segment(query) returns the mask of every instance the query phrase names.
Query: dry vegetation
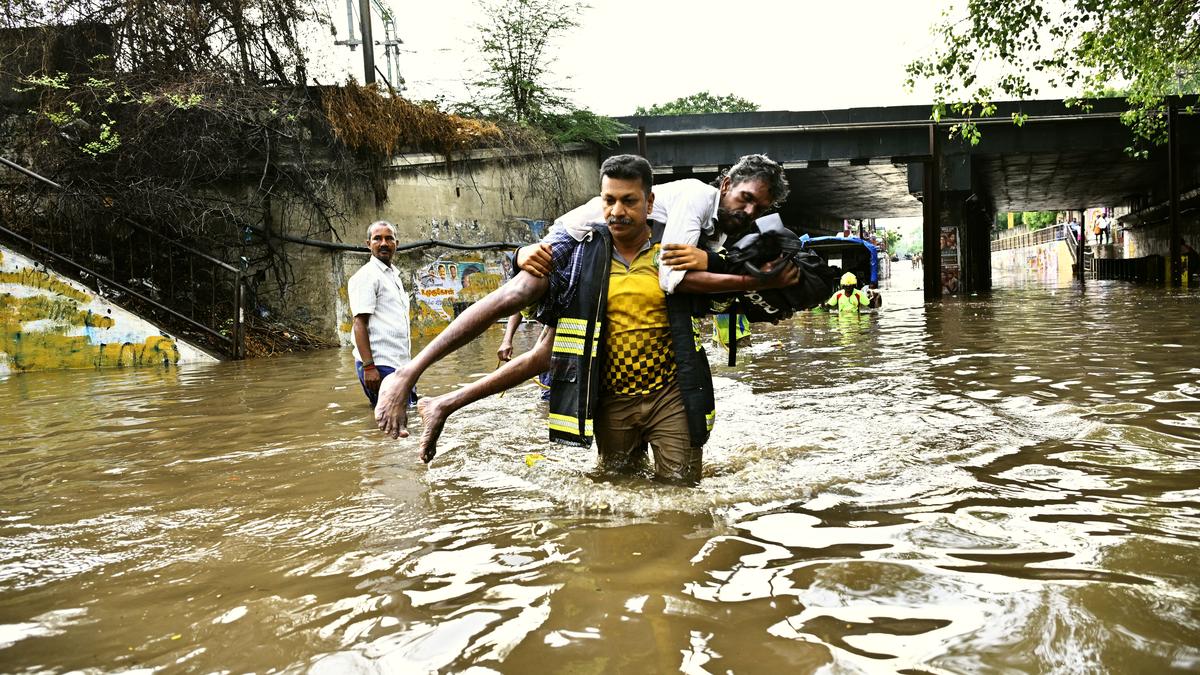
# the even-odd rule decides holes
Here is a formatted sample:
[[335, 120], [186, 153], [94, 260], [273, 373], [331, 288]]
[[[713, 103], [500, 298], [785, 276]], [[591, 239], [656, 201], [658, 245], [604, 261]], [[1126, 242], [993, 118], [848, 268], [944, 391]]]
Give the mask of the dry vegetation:
[[[503, 148], [522, 158], [521, 192], [540, 191], [556, 209], [565, 185], [561, 151], [550, 138], [533, 130], [453, 115], [352, 83], [338, 87], [307, 87], [300, 24], [321, 19], [304, 0], [219, 0], [165, 4], [148, 0], [63, 0], [51, 6], [39, 0], [13, 0], [0, 9], [0, 26], [7, 41], [0, 46], [0, 152], [63, 185], [63, 193], [10, 174], [0, 177], [0, 195], [6, 224], [27, 234], [69, 241], [85, 226], [89, 235], [120, 237], [119, 247], [145, 247], [123, 255], [123, 259], [152, 258], [169, 238], [230, 262], [243, 261], [254, 298], [272, 307], [272, 322], [248, 327], [248, 341], [262, 345], [261, 354], [316, 343], [302, 317], [288, 319], [288, 292], [296, 280], [289, 253], [295, 247], [256, 233], [287, 233], [305, 238], [335, 240], [350, 211], [348, 200], [368, 186], [378, 202], [387, 199], [385, 173], [392, 153], [420, 151], [442, 155], [458, 171], [466, 166], [460, 161], [472, 148]], [[135, 222], [164, 235], [135, 240], [116, 224]], [[201, 295], [223, 299], [231, 294], [215, 280]], [[79, 20], [75, 27], [61, 26], [62, 16]]]
[[437, 110], [432, 104], [419, 104], [397, 97], [384, 97], [374, 85], [364, 87], [350, 84], [323, 92], [322, 105], [330, 129], [336, 138], [349, 148], [387, 157], [398, 151], [417, 149], [435, 152], [448, 158], [476, 147], [500, 142], [504, 135], [495, 123], [447, 114]]

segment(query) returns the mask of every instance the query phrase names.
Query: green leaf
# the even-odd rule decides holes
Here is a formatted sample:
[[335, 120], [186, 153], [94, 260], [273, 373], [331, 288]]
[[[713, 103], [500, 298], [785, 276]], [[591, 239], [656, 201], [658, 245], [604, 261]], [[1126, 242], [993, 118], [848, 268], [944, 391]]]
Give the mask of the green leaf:
[[1124, 96], [1134, 116], [1125, 118], [1132, 135], [1152, 144], [1162, 142], [1163, 135], [1143, 118], [1160, 105], [1164, 96], [1200, 94], [1200, 30], [1195, 0], [970, 0], [947, 11], [932, 31], [938, 40], [931, 52], [905, 65], [906, 87], [911, 88], [928, 79], [936, 92], [934, 119], [943, 101], [970, 101], [980, 106], [980, 115], [994, 114], [993, 91], [1021, 100], [1038, 95], [1038, 88], [1024, 73], [1041, 72], [1050, 84], [1074, 89], [1069, 104], [1090, 111], [1091, 98]]
[[758, 105], [750, 101], [731, 94], [720, 96], [714, 96], [707, 91], [702, 91], [695, 94], [681, 97], [665, 103], [652, 105], [648, 108], [639, 106], [635, 111], [634, 115], [682, 115], [733, 112], [750, 112], [759, 110]]

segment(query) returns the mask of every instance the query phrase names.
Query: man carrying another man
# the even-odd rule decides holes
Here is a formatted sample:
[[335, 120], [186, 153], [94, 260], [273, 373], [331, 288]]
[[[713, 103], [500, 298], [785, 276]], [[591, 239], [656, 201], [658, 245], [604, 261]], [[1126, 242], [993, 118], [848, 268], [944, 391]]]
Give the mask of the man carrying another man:
[[[524, 270], [493, 294], [469, 308], [402, 371], [412, 380], [436, 360], [472, 338], [505, 313], [540, 299], [539, 317], [562, 330], [564, 326], [557, 321], [563, 309], [574, 299], [589, 271], [582, 261], [596, 230], [583, 219], [564, 228], [556, 227], [547, 238], [549, 243], [534, 245], [534, 249], [551, 249], [554, 263], [537, 271], [540, 275], [552, 272], [549, 278], [538, 278]], [[718, 188], [695, 181], [682, 181], [658, 187], [675, 197], [674, 207], [666, 215], [668, 237], [672, 230], [672, 221], [686, 220], [678, 214], [691, 214], [686, 223], [674, 229], [690, 228], [692, 244], [703, 230], [723, 235], [725, 229], [748, 224], [786, 194], [786, 183], [777, 164], [762, 156], [753, 156], [738, 163]], [[468, 403], [521, 382], [545, 369], [549, 362], [549, 340], [544, 340], [535, 348], [467, 388], [425, 402], [420, 409], [426, 425], [422, 441], [423, 458], [427, 461], [433, 456], [438, 435], [448, 415]], [[664, 254], [664, 263], [673, 259], [692, 269], [675, 289], [687, 292], [718, 292], [780, 287], [796, 282], [798, 273], [791, 268], [766, 282], [744, 275], [718, 274], [696, 269], [706, 264], [707, 255], [689, 246], [668, 247], [680, 255]], [[393, 436], [407, 435], [403, 407], [382, 405], [377, 415], [381, 429]], [[625, 224], [622, 217], [613, 218], [606, 201], [600, 215], [619, 230]], [[647, 216], [656, 200], [645, 198]], [[634, 260], [615, 261], [629, 270]], [[398, 380], [391, 388], [399, 391], [405, 382]], [[647, 167], [642, 158], [633, 158]], [[644, 187], [649, 188], [649, 173]]]

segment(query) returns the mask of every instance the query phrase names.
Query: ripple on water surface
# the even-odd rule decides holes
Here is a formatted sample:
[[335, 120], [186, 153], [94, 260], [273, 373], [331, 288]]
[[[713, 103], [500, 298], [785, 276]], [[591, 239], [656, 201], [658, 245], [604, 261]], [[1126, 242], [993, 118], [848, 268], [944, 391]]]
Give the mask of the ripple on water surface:
[[[664, 487], [639, 476], [601, 482], [590, 475], [595, 455], [544, 441], [543, 408], [532, 385], [474, 404], [451, 419], [433, 465], [419, 465], [413, 441], [384, 441], [375, 432], [345, 353], [329, 352], [238, 364], [161, 370], [11, 376], [0, 385], [0, 413], [7, 435], [0, 462], [0, 661], [6, 670], [372, 671], [540, 670], [734, 672], [884, 671], [1153, 672], [1200, 668], [1199, 583], [1196, 576], [1200, 370], [1178, 360], [1200, 346], [1187, 312], [1163, 312], [1164, 303], [1192, 307], [1194, 294], [1141, 297], [1150, 290], [1103, 284], [1088, 289], [1021, 287], [925, 307], [918, 292], [891, 291], [885, 311], [853, 320], [819, 313], [758, 330], [736, 369], [714, 351], [718, 416], [699, 488]], [[490, 368], [500, 332], [493, 331], [422, 378], [423, 393], [437, 394]]]

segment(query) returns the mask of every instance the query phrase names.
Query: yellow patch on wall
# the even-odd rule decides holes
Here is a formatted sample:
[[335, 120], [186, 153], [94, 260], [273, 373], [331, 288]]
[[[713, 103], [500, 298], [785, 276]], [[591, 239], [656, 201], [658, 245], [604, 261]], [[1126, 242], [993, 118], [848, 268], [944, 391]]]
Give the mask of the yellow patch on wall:
[[18, 301], [15, 307], [18, 321], [22, 322], [48, 319], [64, 326], [81, 326], [101, 328], [110, 328], [116, 324], [111, 317], [95, 314], [89, 310], [80, 310], [76, 302], [68, 298], [57, 298], [50, 296], [34, 296], [18, 300], [14, 298], [0, 298], [0, 305], [4, 305], [7, 301]]
[[151, 336], [141, 343], [125, 343], [91, 344], [86, 336], [68, 336], [45, 332], [21, 333], [10, 333], [6, 330], [0, 336], [0, 349], [8, 355], [10, 368], [15, 371], [73, 368], [138, 366], [143, 365], [169, 365], [177, 363], [180, 355], [178, 349], [173, 340], [160, 336]]
[[[180, 360], [180, 352], [174, 341], [162, 336], [149, 336], [140, 342], [102, 342], [103, 336], [93, 332], [115, 327], [114, 319], [80, 307], [80, 303], [91, 302], [91, 297], [68, 284], [43, 272], [27, 268], [21, 268], [15, 271], [0, 272], [0, 283], [14, 284], [49, 293], [18, 297], [8, 293], [0, 294], [0, 350], [13, 371], [49, 369], [174, 364]], [[72, 335], [67, 333], [78, 333], [82, 327], [83, 335]]]
[[10, 283], [47, 291], [71, 298], [79, 302], [91, 302], [91, 296], [77, 289], [68, 283], [51, 276], [48, 272], [27, 268], [20, 268], [16, 271], [6, 272], [0, 271], [0, 283]]

